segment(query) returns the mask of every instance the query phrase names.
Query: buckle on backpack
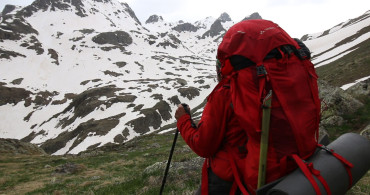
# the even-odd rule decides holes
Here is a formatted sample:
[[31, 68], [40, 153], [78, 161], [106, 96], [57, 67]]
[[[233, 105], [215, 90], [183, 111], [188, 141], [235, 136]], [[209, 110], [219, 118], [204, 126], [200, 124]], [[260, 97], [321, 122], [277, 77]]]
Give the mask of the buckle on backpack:
[[262, 76], [266, 76], [267, 74], [267, 72], [264, 66], [265, 65], [261, 65], [256, 67], [257, 72], [257, 76], [259, 77]]
[[323, 145], [319, 145], [320, 148], [331, 154], [333, 154], [333, 150], [328, 148], [327, 147]]

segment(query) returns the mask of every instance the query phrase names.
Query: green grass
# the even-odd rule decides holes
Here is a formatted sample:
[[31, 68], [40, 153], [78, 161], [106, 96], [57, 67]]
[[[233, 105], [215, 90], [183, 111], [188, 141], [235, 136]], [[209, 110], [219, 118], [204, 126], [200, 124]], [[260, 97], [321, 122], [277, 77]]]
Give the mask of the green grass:
[[[21, 155], [23, 156], [5, 155], [0, 155], [0, 194], [27, 194], [31, 195], [38, 194], [158, 194], [161, 185], [164, 169], [155, 170], [147, 174], [142, 173], [146, 168], [158, 162], [166, 162], [168, 157], [173, 140], [174, 133], [169, 133], [160, 135], [155, 134], [143, 136], [130, 141], [123, 145], [107, 149], [101, 148], [104, 152], [91, 156], [76, 155], [56, 156], [51, 156], [47, 155], [43, 156]], [[171, 168], [166, 183], [164, 194], [184, 194], [189, 193], [197, 189], [200, 182], [200, 169], [187, 172], [183, 171], [174, 172]], [[172, 161], [172, 163], [183, 162], [197, 157], [190, 149], [183, 151], [185, 144], [181, 137], [179, 136]], [[53, 171], [59, 166], [68, 163], [80, 164], [87, 168], [74, 174], [57, 174]]]
[[317, 73], [320, 79], [327, 81], [330, 85], [340, 87], [345, 84], [351, 83], [358, 79], [365, 77], [370, 75], [370, 57], [369, 53], [370, 45], [370, 39], [369, 39], [353, 47], [352, 49], [358, 48], [357, 49], [344, 56], [338, 60], [332, 62], [326, 65], [316, 68]]
[[[31, 195], [48, 194], [120, 194], [130, 194], [150, 195], [159, 193], [164, 171], [164, 167], [149, 172], [143, 173], [146, 168], [160, 162], [164, 165], [167, 160], [174, 137], [173, 131], [165, 134], [151, 134], [138, 137], [128, 142], [123, 145], [100, 148], [101, 153], [95, 153], [88, 151], [81, 155], [51, 156], [47, 155], [43, 156], [35, 156], [25, 155], [21, 156], [7, 155], [0, 155], [0, 194], [27, 194]], [[181, 169], [175, 170], [171, 167], [163, 194], [192, 194], [199, 187], [201, 176], [201, 168], [194, 169], [190, 170], [186, 169]], [[370, 121], [370, 98], [364, 98], [365, 106], [353, 114], [344, 116], [346, 122], [342, 126], [336, 127], [326, 127], [330, 135], [337, 136], [347, 132], [359, 132], [364, 125]], [[172, 165], [183, 162], [188, 162], [198, 156], [185, 146], [187, 145], [179, 135], [172, 161]], [[370, 194], [370, 174], [368, 173], [347, 193], [350, 195], [355, 195]], [[73, 163], [82, 165], [87, 168], [73, 174], [55, 174], [54, 170], [59, 166], [68, 163]], [[94, 155], [86, 155], [90, 153]]]

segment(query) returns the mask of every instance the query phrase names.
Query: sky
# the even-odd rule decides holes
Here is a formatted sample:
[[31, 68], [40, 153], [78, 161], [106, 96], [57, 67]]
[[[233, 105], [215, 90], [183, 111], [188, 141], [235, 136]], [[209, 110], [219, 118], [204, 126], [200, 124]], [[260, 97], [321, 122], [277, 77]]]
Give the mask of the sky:
[[[234, 22], [239, 22], [245, 17], [257, 11], [264, 19], [270, 20], [278, 24], [294, 38], [300, 38], [306, 34], [312, 34], [324, 31], [336, 25], [349, 19], [355, 18], [370, 10], [370, 0], [252, 0], [174, 0], [118, 0], [123, 2], [127, 2], [141, 22], [144, 23], [150, 16], [154, 14], [162, 16], [165, 21], [172, 22], [182, 20], [185, 22], [193, 22], [204, 19], [209, 16], [217, 18], [224, 12], [228, 13]], [[23, 6], [31, 4], [33, 0], [0, 0], [0, 11], [6, 4], [21, 5]]]

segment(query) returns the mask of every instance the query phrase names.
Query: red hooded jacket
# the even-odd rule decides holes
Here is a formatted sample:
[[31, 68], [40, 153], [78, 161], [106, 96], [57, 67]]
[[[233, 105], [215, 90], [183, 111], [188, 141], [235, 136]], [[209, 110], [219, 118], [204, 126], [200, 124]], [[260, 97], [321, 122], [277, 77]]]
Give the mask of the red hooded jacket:
[[210, 167], [217, 176], [227, 181], [234, 181], [233, 171], [231, 164], [234, 162], [239, 172], [243, 169], [244, 163], [242, 162], [246, 154], [246, 145], [247, 139], [245, 131], [240, 127], [233, 111], [233, 107], [231, 103], [231, 98], [229, 86], [224, 84], [221, 82], [208, 97], [208, 101], [205, 107], [197, 128], [193, 128], [191, 125], [191, 120], [190, 116], [186, 114], [178, 119], [177, 126], [183, 138], [193, 151], [200, 156], [206, 158], [202, 172], [202, 194], [206, 194], [208, 190], [207, 168]]

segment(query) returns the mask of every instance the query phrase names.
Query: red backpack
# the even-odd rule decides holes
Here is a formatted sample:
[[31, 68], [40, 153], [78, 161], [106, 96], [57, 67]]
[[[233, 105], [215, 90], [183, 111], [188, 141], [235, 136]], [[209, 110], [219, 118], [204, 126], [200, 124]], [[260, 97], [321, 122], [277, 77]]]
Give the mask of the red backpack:
[[[262, 110], [263, 100], [266, 96], [268, 91], [272, 90], [273, 94], [272, 99], [267, 158], [266, 184], [287, 174], [298, 167], [292, 156], [306, 159], [312, 155], [317, 147], [320, 116], [320, 102], [318, 94], [317, 77], [313, 64], [309, 61], [308, 52], [303, 52], [303, 48], [281, 28], [273, 22], [264, 20], [247, 20], [234, 25], [226, 33], [217, 51], [217, 57], [221, 64], [221, 71], [224, 78], [221, 82], [229, 83], [232, 96], [232, 104], [240, 124], [247, 134], [249, 139], [247, 144], [248, 154], [245, 160], [245, 171], [241, 173], [244, 184], [250, 193], [254, 193], [257, 187], [260, 150]], [[236, 67], [232, 59], [237, 56], [247, 59], [241, 66]]]

